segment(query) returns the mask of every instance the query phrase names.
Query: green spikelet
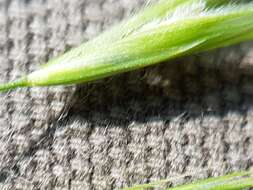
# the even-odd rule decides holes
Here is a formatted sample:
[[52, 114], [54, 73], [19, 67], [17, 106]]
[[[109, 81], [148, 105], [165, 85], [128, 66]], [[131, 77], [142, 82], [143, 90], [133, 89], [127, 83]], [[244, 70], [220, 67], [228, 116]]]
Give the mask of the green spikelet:
[[75, 84], [93, 81], [99, 79], [117, 74], [142, 68], [149, 66], [181, 56], [197, 53], [231, 45], [253, 39], [253, 2], [248, 0], [160, 0], [155, 4], [148, 6], [133, 17], [111, 28], [94, 39], [75, 48], [66, 53], [51, 60], [40, 69], [28, 74], [25, 78], [12, 83], [6, 84], [0, 86], [0, 91], [4, 91], [20, 87], [63, 85]]

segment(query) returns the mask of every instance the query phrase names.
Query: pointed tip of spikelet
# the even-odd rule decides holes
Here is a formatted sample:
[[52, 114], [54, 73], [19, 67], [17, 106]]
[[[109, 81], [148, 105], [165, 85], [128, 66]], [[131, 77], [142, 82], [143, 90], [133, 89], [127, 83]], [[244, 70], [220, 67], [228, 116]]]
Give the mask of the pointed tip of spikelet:
[[26, 78], [22, 78], [8, 83], [2, 84], [0, 84], [0, 92], [3, 92], [14, 89], [21, 87], [23, 87], [27, 86], [27, 82]]

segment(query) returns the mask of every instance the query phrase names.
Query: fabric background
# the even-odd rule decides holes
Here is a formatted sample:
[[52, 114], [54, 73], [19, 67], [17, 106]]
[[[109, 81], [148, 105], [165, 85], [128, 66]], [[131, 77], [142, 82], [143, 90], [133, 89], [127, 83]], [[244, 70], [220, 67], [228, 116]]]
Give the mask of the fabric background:
[[[204, 175], [218, 175], [230, 171], [246, 169], [253, 166], [253, 78], [252, 74], [253, 62], [253, 43], [246, 43], [232, 47], [184, 58], [142, 70], [121, 75], [93, 83], [78, 86], [22, 89], [0, 94], [0, 189], [116, 189], [137, 183], [141, 183], [189, 172], [195, 172], [202, 168], [210, 168], [210, 172]], [[113, 24], [130, 15], [143, 4], [143, 0], [0, 0], [0, 82], [8, 81], [31, 71], [52, 57], [95, 36]]]

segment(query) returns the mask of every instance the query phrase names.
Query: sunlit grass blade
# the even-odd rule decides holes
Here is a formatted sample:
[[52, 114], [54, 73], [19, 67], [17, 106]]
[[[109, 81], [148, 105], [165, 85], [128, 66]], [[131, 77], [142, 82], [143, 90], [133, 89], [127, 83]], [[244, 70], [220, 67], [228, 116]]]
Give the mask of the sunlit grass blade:
[[0, 85], [0, 91], [8, 90], [18, 87], [23, 87], [77, 84], [96, 80], [113, 75], [145, 67], [178, 57], [222, 47], [253, 39], [253, 2], [249, 1], [211, 0], [161, 0], [157, 3], [147, 7], [131, 18], [113, 27], [96, 38], [62, 55], [51, 60], [36, 71], [26, 76], [22, 81]]
[[[169, 190], [242, 190], [253, 187], [253, 177], [252, 177], [250, 172], [237, 172], [239, 173], [234, 173], [227, 175], [218, 177], [214, 177], [198, 181], [184, 185], [179, 186], [166, 189]], [[163, 180], [146, 184], [133, 186], [133, 187], [125, 188], [122, 190], [144, 190], [152, 188], [160, 187], [165, 184], [169, 181], [173, 180], [173, 178], [169, 180]]]

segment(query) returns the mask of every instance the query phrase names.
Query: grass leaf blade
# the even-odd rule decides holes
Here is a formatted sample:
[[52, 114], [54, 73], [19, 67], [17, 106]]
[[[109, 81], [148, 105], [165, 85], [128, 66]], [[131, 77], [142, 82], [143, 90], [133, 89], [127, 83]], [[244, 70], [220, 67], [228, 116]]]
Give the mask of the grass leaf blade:
[[[207, 179], [201, 180], [191, 183], [185, 185], [181, 185], [176, 187], [169, 188], [166, 190], [243, 190], [247, 188], [253, 187], [253, 177], [252, 177], [250, 172], [243, 171], [245, 172], [240, 172], [229, 174], [224, 176], [216, 177], [212, 177]], [[147, 184], [138, 185], [131, 187], [123, 189], [124, 190], [144, 190], [157, 187], [160, 187], [170, 181], [174, 181], [172, 177], [171, 179], [154, 182]]]

